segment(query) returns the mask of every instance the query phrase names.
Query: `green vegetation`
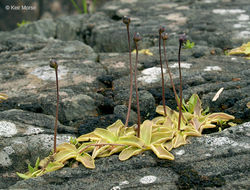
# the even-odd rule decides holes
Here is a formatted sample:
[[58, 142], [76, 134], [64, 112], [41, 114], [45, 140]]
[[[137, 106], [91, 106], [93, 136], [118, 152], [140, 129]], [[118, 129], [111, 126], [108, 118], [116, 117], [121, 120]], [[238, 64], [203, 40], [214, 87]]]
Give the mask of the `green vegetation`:
[[227, 55], [244, 55], [246, 59], [250, 59], [250, 42], [249, 42], [245, 44], [244, 44], [241, 46], [231, 50], [227, 52]]
[[[180, 99], [177, 95], [166, 56], [165, 42], [168, 38], [164, 27], [160, 27], [159, 32], [159, 46], [160, 62], [162, 74], [162, 90], [164, 95], [165, 82], [163, 75], [163, 66], [161, 58], [161, 40], [163, 40], [164, 60], [165, 61], [179, 111], [178, 112], [166, 106], [164, 100], [162, 105], [157, 106], [156, 111], [160, 116], [150, 120], [145, 120], [141, 125], [140, 118], [139, 95], [138, 93], [137, 82], [138, 43], [142, 39], [139, 33], [135, 33], [133, 39], [136, 49], [136, 58], [134, 68], [134, 82], [136, 93], [137, 114], [138, 118], [137, 123], [128, 127], [129, 114], [131, 110], [131, 106], [133, 74], [132, 68], [129, 29], [130, 20], [128, 16], [122, 20], [127, 27], [130, 68], [130, 83], [129, 106], [125, 126], [120, 119], [105, 129], [101, 128], [97, 128], [93, 131], [87, 134], [82, 135], [76, 139], [71, 139], [70, 141], [55, 147], [56, 141], [56, 133], [58, 114], [59, 91], [58, 86], [58, 79], [56, 80], [57, 84], [57, 106], [55, 127], [54, 140], [54, 151], [47, 157], [42, 160], [38, 159], [34, 168], [28, 165], [28, 170], [25, 174], [17, 173], [21, 178], [26, 179], [43, 175], [45, 173], [57, 170], [65, 166], [73, 166], [76, 162], [82, 163], [86, 168], [95, 169], [95, 158], [107, 157], [113, 154], [119, 154], [119, 160], [124, 161], [145, 151], [153, 151], [157, 157], [163, 159], [174, 160], [174, 156], [170, 151], [183, 145], [187, 144], [187, 138], [194, 136], [198, 137], [202, 135], [203, 130], [209, 128], [214, 128], [218, 125], [222, 125], [229, 121], [235, 117], [224, 113], [208, 113], [209, 109], [203, 111], [202, 106], [202, 102], [197, 94], [193, 94], [186, 103], [182, 97], [182, 88], [181, 61], [181, 49], [187, 42], [185, 35], [181, 35], [179, 39], [178, 62], [179, 68], [180, 90]], [[58, 65], [53, 58], [50, 62], [50, 66], [55, 69], [57, 78], [57, 71]], [[193, 46], [195, 44], [187, 46]]]
[[30, 21], [22, 20], [22, 22], [21, 23], [17, 23], [18, 28], [19, 27], [23, 27], [22, 26], [32, 23]]
[[190, 42], [188, 39], [184, 45], [184, 48], [187, 49], [192, 49], [195, 45], [195, 43], [194, 42]]
[[94, 0], [90, 1], [90, 4], [87, 3], [87, 0], [82, 0], [81, 3], [82, 9], [79, 7], [75, 0], [70, 0], [73, 5], [76, 9], [79, 14], [86, 14], [91, 12], [91, 9], [95, 9], [94, 8], [96, 4], [96, 0]]
[[194, 94], [185, 105], [189, 107], [188, 111], [182, 110], [184, 121], [181, 122], [180, 131], [178, 128], [179, 113], [166, 106], [166, 117], [164, 114], [163, 106], [159, 105], [156, 109], [156, 112], [164, 116], [159, 116], [150, 121], [151, 120], [146, 120], [141, 124], [140, 137], [137, 136], [137, 126], [136, 124], [130, 127], [127, 127], [119, 120], [109, 126], [105, 129], [101, 128], [97, 128], [92, 132], [81, 136], [76, 139], [71, 139], [70, 142], [59, 145], [56, 149], [56, 153], [40, 161], [38, 159], [34, 168], [28, 165], [29, 170], [24, 174], [16, 173], [22, 178], [27, 179], [31, 177], [37, 177], [49, 172], [57, 170], [69, 164], [72, 159], [76, 162], [80, 162], [86, 167], [91, 169], [95, 168], [95, 158], [106, 157], [113, 155], [111, 154], [119, 153], [119, 159], [122, 161], [126, 160], [147, 150], [152, 150], [158, 158], [172, 160], [174, 160], [174, 156], [169, 152], [174, 148], [187, 144], [187, 138], [190, 136], [202, 136], [202, 131], [207, 128], [215, 128], [217, 123], [219, 124], [235, 118], [233, 116], [223, 113], [216, 113], [204, 115], [202, 111], [201, 102], [197, 94]]
[[0, 93], [0, 104], [3, 100], [7, 100], [8, 96], [6, 94]]

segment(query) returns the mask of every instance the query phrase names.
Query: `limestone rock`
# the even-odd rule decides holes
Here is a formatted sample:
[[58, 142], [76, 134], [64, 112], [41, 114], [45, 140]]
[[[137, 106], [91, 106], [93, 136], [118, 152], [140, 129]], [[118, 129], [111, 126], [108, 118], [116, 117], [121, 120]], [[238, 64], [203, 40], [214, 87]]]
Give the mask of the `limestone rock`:
[[10, 188], [29, 188], [35, 185], [39, 189], [61, 188], [65, 189], [70, 188], [78, 189], [84, 186], [88, 189], [94, 189], [102, 187], [102, 189], [129, 189], [133, 188], [138, 189], [148, 189], [152, 188], [157, 189], [199, 188], [210, 189], [214, 188], [223, 189], [235, 189], [239, 188], [244, 189], [250, 188], [248, 178], [250, 177], [248, 156], [249, 157], [250, 140], [249, 136], [250, 122], [237, 126], [221, 132], [201, 137], [190, 138], [190, 144], [183, 146], [172, 151], [175, 156], [175, 160], [171, 161], [158, 159], [150, 152], [145, 152], [144, 154], [136, 156], [124, 162], [119, 161], [117, 155], [106, 158], [96, 159], [96, 169], [92, 170], [84, 168], [80, 166], [74, 169], [66, 168], [55, 172], [49, 173], [41, 177], [18, 182]]

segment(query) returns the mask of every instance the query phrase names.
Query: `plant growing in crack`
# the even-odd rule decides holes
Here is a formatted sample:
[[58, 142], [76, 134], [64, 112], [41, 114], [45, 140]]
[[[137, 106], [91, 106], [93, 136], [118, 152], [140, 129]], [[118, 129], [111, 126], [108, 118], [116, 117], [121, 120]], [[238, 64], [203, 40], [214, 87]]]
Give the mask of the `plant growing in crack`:
[[[157, 117], [152, 121], [161, 128], [165, 128], [173, 132], [174, 136], [172, 140], [165, 143], [165, 147], [170, 151], [172, 148], [176, 148], [187, 143], [186, 138], [189, 136], [201, 136], [204, 129], [209, 128], [214, 128], [218, 123], [222, 121], [226, 121], [234, 119], [234, 117], [228, 114], [222, 113], [218, 113], [206, 114], [206, 109], [204, 112], [201, 105], [202, 104], [197, 94], [193, 94], [187, 103], [184, 102], [184, 109], [182, 112], [184, 118], [186, 122], [181, 122], [180, 129], [179, 128], [179, 113], [166, 106], [167, 113], [167, 117]], [[156, 108], [156, 112], [164, 116], [163, 106], [159, 106]]]
[[[119, 154], [119, 159], [123, 161], [148, 150], [152, 150], [157, 157], [163, 159], [174, 160], [174, 156], [169, 152], [174, 148], [187, 144], [187, 138], [190, 136], [202, 136], [203, 129], [210, 128], [215, 128], [217, 123], [225, 122], [235, 118], [233, 116], [223, 113], [217, 113], [207, 114], [207, 110], [203, 111], [200, 100], [197, 94], [193, 94], [187, 103], [182, 99], [182, 82], [180, 58], [181, 49], [185, 41], [185, 37], [181, 36], [179, 40], [178, 63], [179, 67], [180, 89], [180, 100], [177, 94], [175, 88], [172, 78], [170, 69], [167, 62], [165, 44], [168, 37], [166, 33], [164, 33], [162, 27], [159, 31], [159, 48], [161, 68], [162, 68], [161, 53], [161, 45], [160, 40], [163, 39], [164, 56], [171, 84], [175, 93], [175, 97], [179, 110], [179, 112], [173, 110], [164, 104], [156, 107], [156, 112], [163, 116], [156, 117], [152, 120], [146, 120], [141, 125], [140, 116], [139, 97], [137, 83], [138, 46], [141, 37], [139, 33], [135, 33], [133, 38], [136, 48], [136, 60], [134, 68], [134, 78], [136, 94], [137, 113], [138, 119], [135, 125], [128, 127], [128, 121], [131, 108], [133, 80], [133, 76], [130, 45], [129, 26], [130, 21], [129, 17], [125, 17], [123, 21], [127, 26], [130, 66], [130, 98], [128, 111], [125, 125], [119, 120], [109, 126], [105, 129], [101, 128], [97, 128], [92, 132], [82, 135], [76, 139], [71, 139], [70, 142], [64, 143], [56, 147], [56, 138], [58, 114], [59, 97], [58, 74], [58, 65], [55, 59], [50, 59], [50, 66], [55, 69], [56, 76], [57, 96], [57, 103], [54, 136], [54, 149], [50, 155], [42, 160], [38, 158], [34, 167], [28, 164], [28, 170], [25, 174], [17, 173], [21, 178], [26, 179], [43, 175], [45, 173], [57, 170], [65, 166], [75, 165], [75, 163], [81, 163], [87, 168], [95, 169], [95, 159], [99, 157], [107, 157], [115, 154]], [[164, 88], [164, 79], [162, 76], [162, 88]]]
[[8, 99], [8, 96], [6, 94], [0, 93], [0, 103], [3, 101]]
[[70, 0], [72, 4], [75, 8], [79, 14], [87, 14], [93, 11], [94, 11], [96, 3], [96, 0], [82, 0], [81, 3], [82, 9], [78, 6], [77, 1], [73, 0]]

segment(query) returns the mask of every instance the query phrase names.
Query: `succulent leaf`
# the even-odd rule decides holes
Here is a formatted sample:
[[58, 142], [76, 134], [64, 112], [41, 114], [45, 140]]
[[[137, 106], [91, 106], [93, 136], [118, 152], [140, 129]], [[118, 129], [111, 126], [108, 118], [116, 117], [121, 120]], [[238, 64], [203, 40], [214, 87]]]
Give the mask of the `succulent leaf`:
[[[107, 145], [103, 146], [99, 147], [101, 146], [95, 146], [95, 147], [92, 154], [92, 158], [94, 158], [98, 156], [98, 154], [100, 154], [106, 150], [109, 146], [110, 145]], [[102, 139], [97, 143], [99, 144], [108, 143], [103, 139]]]
[[2, 102], [2, 100], [7, 100], [8, 98], [8, 96], [6, 94], [0, 93], [0, 102]]
[[152, 151], [156, 154], [158, 158], [166, 159], [170, 160], [174, 160], [174, 156], [167, 150], [164, 148], [163, 144], [153, 144], [155, 145], [151, 145], [151, 147]]
[[142, 148], [145, 143], [144, 142], [142, 139], [135, 136], [123, 136], [125, 137], [120, 137], [118, 141], [116, 143], [127, 145], [136, 147], [141, 148]]
[[61, 145], [57, 146], [56, 151], [57, 149], [57, 152], [65, 150], [69, 150], [76, 151], [76, 147], [72, 144], [68, 143], [62, 143], [64, 144], [59, 144]]
[[101, 138], [106, 140], [107, 142], [112, 143], [116, 141], [117, 139], [118, 141], [118, 137], [116, 136], [111, 132], [105, 129], [100, 128], [96, 128], [94, 131], [94, 134]]
[[167, 141], [168, 140], [172, 139], [174, 134], [173, 132], [155, 132], [157, 133], [153, 133], [151, 139], [151, 144], [159, 144]]
[[50, 162], [45, 169], [47, 171], [45, 172], [50, 172], [55, 171], [62, 168], [63, 166], [64, 168], [64, 164], [63, 164], [59, 162]]
[[16, 173], [20, 178], [27, 179], [31, 178], [31, 175], [19, 173], [20, 172], [16, 172]]
[[121, 128], [119, 136], [132, 136], [136, 134], [136, 130], [135, 129], [137, 125], [138, 124], [134, 124], [134, 125], [130, 127], [126, 127], [125, 129], [125, 127]]
[[201, 102], [197, 94], [194, 94], [195, 98], [196, 101], [192, 102], [195, 103], [194, 106], [194, 115], [196, 115], [201, 116], [202, 110]]
[[128, 159], [133, 156], [136, 155], [141, 154], [139, 153], [143, 152], [143, 150], [139, 148], [130, 146], [129, 147], [124, 149], [119, 155], [119, 160], [123, 161]]
[[199, 131], [201, 134], [203, 130], [209, 128], [215, 128], [216, 126], [216, 125], [209, 123], [202, 125], [201, 126], [199, 130]]
[[141, 126], [140, 135], [140, 137], [143, 141], [144, 139], [144, 141], [146, 145], [150, 145], [152, 133], [152, 126], [153, 122], [148, 120], [146, 120], [146, 122], [145, 120]]
[[212, 122], [216, 122], [220, 120], [226, 121], [235, 119], [235, 117], [231, 115], [224, 113], [220, 112], [218, 113], [214, 113], [207, 116], [207, 120], [211, 120]]
[[111, 156], [111, 155], [122, 151], [125, 147], [126, 146], [119, 146], [113, 147], [111, 146], [110, 148], [105, 150], [105, 151], [98, 155], [98, 157], [106, 157]]
[[116, 122], [111, 125], [107, 127], [107, 131], [108, 130], [114, 134], [115, 136], [119, 136], [120, 131], [123, 126], [124, 128], [124, 125], [121, 120], [117, 120]]
[[82, 155], [78, 155], [76, 156], [76, 160], [80, 162], [87, 168], [94, 169], [95, 167], [94, 159], [89, 155], [90, 154], [85, 153]]
[[55, 154], [54, 159], [55, 162], [59, 162], [63, 163], [67, 160], [72, 159], [70, 158], [75, 158], [77, 156], [77, 152], [72, 150], [63, 150]]
[[171, 151], [173, 149], [173, 145], [172, 140], [170, 141], [168, 141], [162, 145], [169, 151]]
[[36, 161], [34, 169], [37, 170], [38, 170], [39, 165], [40, 161], [40, 160], [39, 156]]
[[95, 140], [99, 140], [101, 138], [99, 137], [98, 136], [93, 133], [95, 132], [92, 132], [87, 134], [82, 135], [79, 137], [77, 139], [78, 142], [91, 141]]
[[160, 116], [158, 117], [157, 117], [152, 120], [153, 124], [159, 125], [164, 123], [163, 122], [165, 121], [165, 118], [161, 116]]
[[176, 148], [182, 145], [184, 145], [188, 142], [186, 142], [186, 138], [182, 133], [181, 131], [178, 131], [172, 141], [173, 141], [173, 148]]
[[92, 142], [83, 143], [77, 150], [78, 153], [82, 151], [82, 149], [86, 150], [83, 152], [88, 152], [93, 150], [95, 147], [94, 146], [90, 146], [86, 149], [87, 146], [93, 144], [94, 143], [98, 143], [96, 141], [92, 141]]

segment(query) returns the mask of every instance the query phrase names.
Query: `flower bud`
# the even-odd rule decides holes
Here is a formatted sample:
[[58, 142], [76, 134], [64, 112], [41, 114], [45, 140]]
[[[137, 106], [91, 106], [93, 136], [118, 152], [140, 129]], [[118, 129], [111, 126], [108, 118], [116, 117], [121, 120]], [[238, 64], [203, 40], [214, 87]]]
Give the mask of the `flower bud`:
[[134, 42], [137, 42], [141, 40], [142, 38], [139, 33], [138, 31], [137, 33], [135, 33], [133, 38]]
[[124, 16], [123, 19], [123, 23], [127, 25], [130, 24], [131, 20], [129, 16]]
[[187, 35], [183, 34], [181, 36], [180, 34], [179, 41], [181, 44], [182, 44], [186, 42], [187, 41], [186, 36]]
[[165, 32], [165, 27], [164, 26], [160, 26], [159, 31], [160, 34], [164, 32]]
[[58, 67], [57, 61], [53, 58], [51, 59], [50, 60], [50, 67], [55, 69], [59, 68]]
[[168, 34], [165, 32], [164, 32], [161, 34], [162, 40], [167, 40], [168, 38]]

